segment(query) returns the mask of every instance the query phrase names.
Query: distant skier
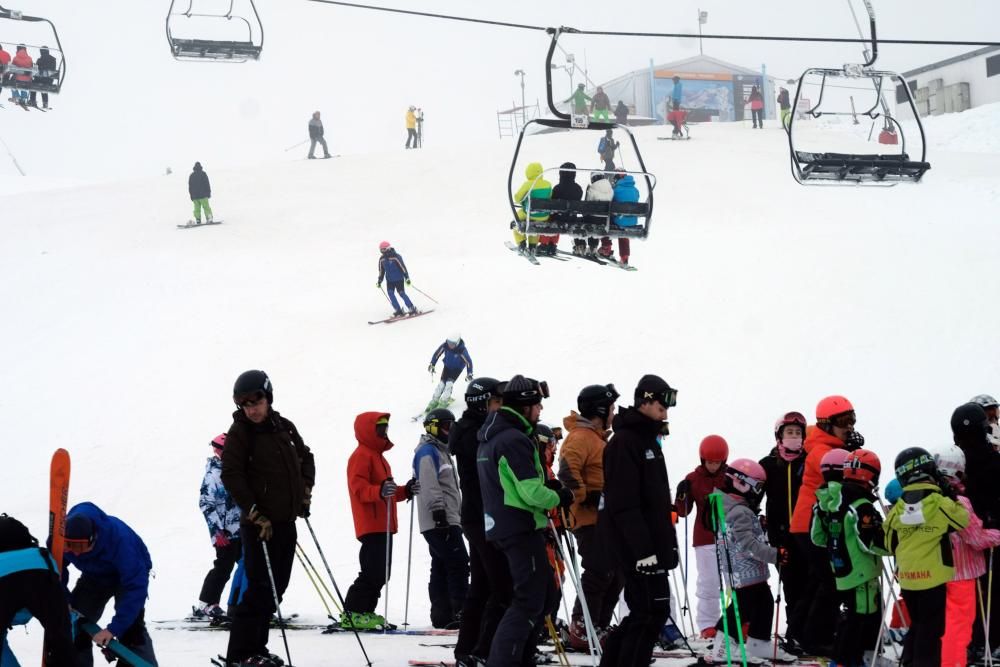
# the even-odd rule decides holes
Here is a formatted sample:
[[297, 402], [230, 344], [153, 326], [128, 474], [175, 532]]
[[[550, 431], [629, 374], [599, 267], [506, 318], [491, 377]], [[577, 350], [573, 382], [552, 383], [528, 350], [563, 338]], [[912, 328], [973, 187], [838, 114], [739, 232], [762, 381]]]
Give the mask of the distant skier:
[[[15, 72], [12, 77], [16, 87], [18, 84], [30, 84], [32, 77], [33, 60], [27, 52], [26, 46], [22, 44], [16, 47], [15, 55], [11, 63], [12, 67], [19, 68], [26, 71]], [[23, 106], [27, 106], [28, 100], [28, 91], [16, 88], [13, 92], [13, 100], [17, 103]]]
[[380, 290], [383, 279], [387, 280], [388, 296], [394, 310], [392, 317], [400, 317], [404, 315], [396, 297], [396, 292], [402, 298], [410, 314], [416, 314], [417, 310], [405, 291], [404, 283], [409, 286], [410, 280], [407, 269], [402, 257], [395, 250], [388, 241], [382, 241], [379, 245], [380, 254], [379, 265], [379, 274], [376, 287]]
[[753, 129], [763, 129], [763, 115], [764, 103], [763, 98], [757, 86], [752, 86], [751, 92], [746, 101], [750, 106], [753, 124]]
[[418, 141], [416, 107], [411, 105], [408, 109], [405, 119], [407, 134], [407, 138], [405, 146], [406, 149], [415, 148], [419, 147]]
[[223, 432], [210, 442], [214, 455], [208, 458], [204, 479], [201, 484], [199, 506], [205, 518], [216, 555], [212, 568], [205, 577], [199, 598], [199, 604], [193, 608], [193, 615], [215, 621], [227, 619], [226, 613], [219, 606], [222, 592], [235, 565], [242, 556], [240, 533], [241, 511], [221, 482], [222, 466], [222, 456], [227, 435]]
[[592, 100], [591, 108], [594, 120], [610, 121], [610, 99], [601, 86], [598, 86]]
[[585, 87], [583, 83], [577, 85], [577, 90], [568, 98], [563, 102], [572, 102], [573, 113], [579, 115], [586, 115], [588, 112], [588, 108], [587, 103], [593, 101], [593, 99], [585, 93]]
[[213, 214], [209, 202], [211, 195], [211, 186], [206, 172], [204, 172], [200, 162], [196, 162], [189, 177], [189, 194], [193, 204], [193, 211], [195, 220], [195, 224], [202, 224], [202, 211], [204, 211], [206, 222], [213, 223]]
[[786, 88], [781, 87], [777, 99], [780, 109], [780, 117], [782, 126], [787, 128], [790, 119], [791, 107], [789, 92]]
[[621, 100], [619, 100], [614, 110], [615, 119], [618, 124], [622, 125], [626, 125], [628, 121], [629, 107]]
[[667, 115], [667, 121], [673, 128], [671, 137], [681, 139], [685, 137], [683, 129], [686, 124], [687, 111], [681, 109], [675, 103], [673, 108]]
[[673, 83], [673, 87], [671, 93], [671, 107], [675, 109], [679, 108], [682, 104], [683, 100], [683, 83], [680, 77], [675, 75], [672, 79]]
[[11, 62], [11, 56], [3, 47], [0, 43], [0, 91], [2, 91], [2, 84], [7, 81], [8, 75], [6, 71], [8, 66]]
[[[38, 76], [35, 77], [35, 82], [39, 84], [51, 85], [57, 72], [57, 60], [51, 55], [47, 46], [40, 47], [40, 55], [35, 63], [38, 69]], [[37, 106], [36, 91], [31, 91], [29, 102], [29, 106]], [[48, 109], [49, 93], [42, 92], [43, 109]]]
[[454, 383], [458, 378], [463, 370], [467, 371], [466, 381], [473, 381], [473, 362], [460, 333], [454, 332], [433, 353], [428, 370], [433, 374], [439, 359], [443, 358], [443, 367], [440, 380], [425, 411], [429, 412], [437, 408], [447, 407], [452, 402], [451, 395]]
[[607, 171], [615, 171], [615, 166], [614, 161], [619, 144], [613, 137], [613, 131], [609, 129], [605, 132], [605, 136], [600, 139], [597, 150], [601, 159], [604, 163], [604, 169]]
[[309, 137], [311, 142], [307, 159], [315, 159], [314, 151], [317, 144], [322, 146], [324, 153], [324, 158], [331, 158], [324, 136], [324, 127], [320, 117], [321, 115], [319, 111], [315, 111], [312, 116], [308, 124]]

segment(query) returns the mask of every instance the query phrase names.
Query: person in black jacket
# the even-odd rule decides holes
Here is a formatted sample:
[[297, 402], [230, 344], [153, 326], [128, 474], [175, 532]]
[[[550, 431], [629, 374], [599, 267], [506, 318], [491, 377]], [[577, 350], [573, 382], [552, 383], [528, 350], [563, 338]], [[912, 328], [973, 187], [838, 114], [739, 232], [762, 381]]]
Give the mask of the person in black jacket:
[[[44, 46], [40, 48], [40, 57], [34, 62], [38, 69], [39, 74], [33, 78], [34, 83], [50, 85], [54, 82], [54, 76], [57, 70], [57, 60], [51, 55], [48, 46]], [[36, 90], [30, 92], [29, 106], [37, 106]], [[49, 94], [43, 91], [42, 95], [43, 105], [42, 109], [48, 109]]]
[[330, 158], [331, 156], [328, 150], [327, 144], [324, 138], [324, 129], [322, 121], [320, 119], [320, 112], [316, 110], [313, 114], [311, 119], [308, 124], [309, 137], [311, 141], [310, 149], [308, 155], [308, 159], [315, 159], [314, 151], [317, 143], [322, 146], [324, 153], [324, 158]]
[[211, 195], [211, 188], [208, 176], [204, 171], [200, 162], [196, 162], [189, 177], [189, 194], [194, 206], [194, 216], [196, 224], [201, 224], [201, 214], [203, 209], [206, 217], [206, 222], [213, 223], [213, 214], [209, 202]]
[[293, 423], [273, 410], [273, 387], [265, 372], [252, 369], [240, 375], [234, 384], [233, 399], [237, 406], [222, 455], [222, 483], [244, 513], [240, 530], [243, 542], [245, 587], [242, 599], [235, 607], [227, 652], [227, 661], [237, 663], [249, 659], [268, 660], [267, 643], [271, 615], [276, 609], [264, 552], [267, 551], [279, 601], [288, 585], [294, 558], [297, 535], [295, 525], [296, 517], [308, 517], [315, 472], [313, 455], [302, 439]]
[[629, 108], [622, 100], [619, 100], [614, 110], [614, 113], [616, 121], [619, 125], [626, 125], [628, 120]]
[[613, 421], [614, 435], [604, 449], [604, 504], [598, 519], [599, 531], [606, 543], [611, 545], [625, 578], [624, 595], [630, 612], [608, 637], [600, 665], [604, 667], [646, 667], [650, 661], [655, 642], [670, 613], [668, 571], [678, 565], [677, 537], [671, 520], [672, 504], [670, 488], [660, 437], [666, 434], [668, 409], [676, 404], [676, 390], [657, 375], [644, 375], [634, 391], [634, 406], [619, 410]]

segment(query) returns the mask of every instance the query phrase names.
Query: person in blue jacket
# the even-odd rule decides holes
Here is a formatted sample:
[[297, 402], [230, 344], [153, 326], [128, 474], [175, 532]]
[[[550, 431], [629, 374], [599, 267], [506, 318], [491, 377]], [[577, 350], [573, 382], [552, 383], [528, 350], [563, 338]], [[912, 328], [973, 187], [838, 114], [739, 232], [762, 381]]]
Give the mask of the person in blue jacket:
[[[64, 585], [68, 580], [69, 565], [74, 565], [81, 573], [70, 595], [70, 606], [97, 624], [112, 597], [115, 602], [115, 613], [110, 623], [92, 637], [93, 643], [104, 648], [113, 638], [152, 664], [157, 664], [151, 639], [144, 622], [145, 602], [148, 596], [149, 574], [152, 564], [148, 550], [140, 537], [120, 519], [108, 515], [93, 503], [83, 502], [73, 507], [67, 514], [65, 528], [65, 565], [62, 573]], [[79, 633], [76, 640], [76, 666], [91, 667], [93, 663], [92, 645], [85, 633]]]
[[683, 84], [679, 76], [674, 76], [672, 79], [674, 84], [671, 93], [672, 110], [679, 109], [682, 103], [683, 91]]
[[400, 317], [404, 315], [396, 297], [397, 292], [404, 302], [410, 315], [416, 314], [417, 310], [406, 293], [404, 283], [409, 286], [410, 278], [407, 269], [402, 257], [395, 250], [388, 241], [382, 241], [379, 246], [380, 251], [379, 268], [379, 276], [377, 282], [377, 288], [381, 289], [383, 279], [387, 280], [388, 290], [388, 296], [394, 310], [393, 317]]
[[[634, 178], [629, 174], [624, 174], [615, 181], [612, 201], [619, 202], [639, 202], [639, 192], [635, 185]], [[612, 222], [619, 227], [635, 227], [638, 223], [638, 217], [633, 215], [613, 215]], [[620, 263], [627, 265], [630, 253], [630, 240], [626, 237], [618, 237]], [[601, 248], [597, 251], [603, 258], [613, 259], [611, 241], [609, 237], [603, 237], [601, 241]]]
[[436, 386], [430, 402], [424, 412], [428, 413], [437, 408], [444, 408], [452, 403], [451, 395], [454, 383], [465, 368], [467, 381], [471, 381], [473, 377], [473, 362], [464, 342], [458, 332], [450, 335], [433, 353], [428, 369], [429, 373], [434, 373], [438, 360], [443, 357], [443, 368], [440, 380]]

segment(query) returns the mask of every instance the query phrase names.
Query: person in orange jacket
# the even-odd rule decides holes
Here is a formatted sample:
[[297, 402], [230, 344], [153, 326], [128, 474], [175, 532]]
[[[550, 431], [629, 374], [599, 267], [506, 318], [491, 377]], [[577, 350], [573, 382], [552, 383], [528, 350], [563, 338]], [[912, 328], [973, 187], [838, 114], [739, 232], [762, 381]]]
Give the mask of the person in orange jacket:
[[[10, 64], [14, 67], [29, 70], [33, 69], [33, 61], [28, 53], [25, 45], [17, 45], [15, 55]], [[20, 90], [15, 88], [13, 92], [13, 99], [19, 104], [26, 106], [28, 101], [29, 95], [26, 90]], [[12, 77], [15, 82], [22, 84], [31, 82], [32, 78], [32, 74], [28, 72], [17, 72]]]
[[387, 436], [390, 414], [381, 412], [365, 412], [356, 416], [354, 428], [358, 446], [348, 459], [347, 476], [351, 506], [357, 539], [361, 542], [359, 557], [361, 570], [347, 593], [340, 622], [342, 627], [363, 630], [386, 628], [386, 618], [374, 612], [391, 567], [391, 535], [398, 531], [396, 503], [413, 498], [419, 491], [419, 483], [412, 478], [403, 486], [398, 486], [393, 479], [392, 471], [383, 453], [394, 446]]

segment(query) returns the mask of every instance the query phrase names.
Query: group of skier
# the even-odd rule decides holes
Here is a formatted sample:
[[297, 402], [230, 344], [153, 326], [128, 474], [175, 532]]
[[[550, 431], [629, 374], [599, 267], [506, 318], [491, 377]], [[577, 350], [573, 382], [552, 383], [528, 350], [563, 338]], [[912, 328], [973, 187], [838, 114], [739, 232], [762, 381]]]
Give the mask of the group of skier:
[[[40, 47], [38, 59], [32, 59], [25, 44], [17, 44], [14, 57], [0, 45], [0, 91], [4, 85], [13, 87], [11, 101], [23, 107], [37, 107], [36, 90], [29, 91], [21, 86], [29, 86], [32, 82], [45, 85], [51, 85], [58, 75], [56, 58], [51, 54], [48, 46]], [[47, 92], [42, 92], [43, 109], [48, 109], [49, 96]]]

